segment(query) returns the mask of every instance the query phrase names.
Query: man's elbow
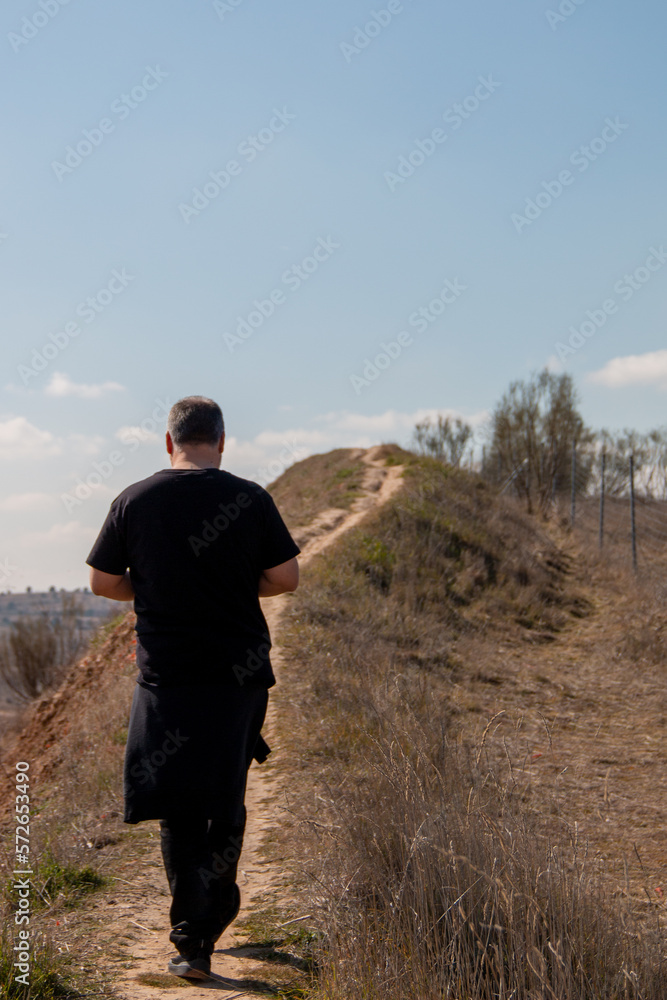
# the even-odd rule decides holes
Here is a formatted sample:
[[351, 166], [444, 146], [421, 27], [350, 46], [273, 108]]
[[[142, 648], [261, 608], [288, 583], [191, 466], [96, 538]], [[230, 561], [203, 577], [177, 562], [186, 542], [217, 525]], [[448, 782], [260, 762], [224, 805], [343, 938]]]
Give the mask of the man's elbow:
[[290, 574], [291, 575], [283, 575], [281, 579], [274, 581], [274, 585], [278, 587], [282, 593], [291, 593], [297, 590], [299, 581], [298, 574], [294, 575]]
[[89, 575], [89, 585], [92, 593], [96, 596], [104, 597], [114, 599], [119, 581], [122, 578], [91, 568]]
[[293, 592], [297, 589], [299, 581], [299, 569], [296, 557], [291, 560], [279, 566], [263, 571], [263, 576], [267, 583], [272, 589], [274, 594], [281, 593]]
[[299, 584], [299, 568], [298, 563], [295, 558], [293, 568], [291, 566], [286, 588], [287, 592], [295, 592]]

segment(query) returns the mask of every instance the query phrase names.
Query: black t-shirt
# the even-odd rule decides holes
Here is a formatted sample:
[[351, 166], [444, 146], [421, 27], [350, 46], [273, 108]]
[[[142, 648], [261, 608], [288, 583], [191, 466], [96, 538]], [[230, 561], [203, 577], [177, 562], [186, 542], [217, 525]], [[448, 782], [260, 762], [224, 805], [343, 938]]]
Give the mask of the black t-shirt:
[[138, 679], [144, 686], [234, 682], [271, 686], [276, 683], [269, 658], [270, 636], [257, 594], [261, 571], [288, 561], [300, 551], [287, 529], [270, 494], [259, 485], [215, 468], [199, 469], [165, 469], [125, 489], [112, 503], [109, 512], [86, 563], [107, 574], [122, 575], [128, 567], [135, 594]]

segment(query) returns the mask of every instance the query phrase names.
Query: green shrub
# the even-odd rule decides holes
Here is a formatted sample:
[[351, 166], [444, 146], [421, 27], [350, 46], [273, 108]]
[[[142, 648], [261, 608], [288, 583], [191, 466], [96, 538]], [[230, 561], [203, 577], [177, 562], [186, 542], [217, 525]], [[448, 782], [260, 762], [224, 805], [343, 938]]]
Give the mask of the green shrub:
[[36, 888], [36, 906], [52, 905], [62, 896], [67, 907], [74, 907], [82, 897], [101, 888], [107, 884], [107, 879], [90, 866], [78, 867], [74, 865], [63, 865], [47, 850], [39, 860], [33, 882]]
[[15, 977], [22, 973], [14, 967], [16, 937], [6, 925], [0, 938], [0, 996], [5, 1000], [81, 1000], [82, 994], [67, 981], [65, 962], [55, 951], [50, 942], [45, 937], [31, 940], [30, 957], [29, 985], [16, 981]]

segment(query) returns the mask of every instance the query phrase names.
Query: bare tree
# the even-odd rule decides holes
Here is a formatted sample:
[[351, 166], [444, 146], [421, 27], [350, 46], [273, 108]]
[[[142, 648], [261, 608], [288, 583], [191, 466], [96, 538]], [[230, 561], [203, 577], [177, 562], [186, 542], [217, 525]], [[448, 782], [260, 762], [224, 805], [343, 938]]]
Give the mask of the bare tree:
[[629, 491], [630, 467], [630, 456], [633, 456], [636, 489], [649, 499], [667, 499], [667, 432], [663, 429], [654, 429], [644, 434], [630, 429], [625, 429], [621, 432], [610, 432], [604, 429], [599, 436], [598, 451], [594, 468], [594, 484], [598, 487], [600, 478], [601, 454], [605, 453], [605, 490], [608, 495], [627, 496]]
[[21, 618], [12, 623], [7, 633], [0, 637], [0, 676], [8, 688], [22, 701], [30, 701], [59, 682], [65, 671], [81, 652], [85, 644], [85, 636], [79, 620], [82, 608], [73, 594], [63, 593], [60, 612], [53, 616], [44, 611], [34, 615]]
[[545, 369], [527, 380], [513, 382], [495, 409], [491, 422], [492, 440], [488, 466], [496, 471], [496, 476], [505, 488], [511, 488], [525, 500], [529, 511], [536, 505], [544, 509], [557, 492], [570, 489], [573, 442], [577, 450], [578, 487], [585, 482], [590, 472], [592, 461], [589, 446], [592, 439], [577, 408], [577, 398], [571, 376], [567, 374], [557, 375]]
[[459, 418], [453, 419], [439, 415], [434, 423], [429, 417], [416, 425], [413, 438], [417, 451], [422, 454], [447, 462], [452, 465], [459, 466], [464, 456], [468, 443], [473, 435], [472, 427]]

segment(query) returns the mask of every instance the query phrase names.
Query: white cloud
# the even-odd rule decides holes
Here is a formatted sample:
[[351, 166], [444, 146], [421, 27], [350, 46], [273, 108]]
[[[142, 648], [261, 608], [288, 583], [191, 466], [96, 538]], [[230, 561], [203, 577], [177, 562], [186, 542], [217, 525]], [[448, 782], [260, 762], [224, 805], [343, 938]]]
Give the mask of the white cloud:
[[62, 451], [62, 444], [49, 431], [42, 431], [33, 425], [24, 417], [14, 417], [4, 420], [0, 420], [0, 458], [7, 460], [20, 459], [40, 459], [60, 455]]
[[115, 436], [118, 439], [124, 444], [128, 444], [138, 441], [142, 443], [158, 443], [163, 441], [163, 436], [151, 431], [145, 429], [140, 426], [123, 426], [116, 431]]
[[667, 350], [664, 349], [639, 355], [631, 355], [613, 358], [599, 370], [591, 373], [587, 377], [587, 381], [615, 388], [633, 385], [653, 385], [662, 390], [667, 390]]
[[76, 433], [68, 435], [67, 441], [72, 445], [71, 450], [76, 454], [91, 455], [95, 455], [99, 454], [106, 439], [100, 435], [87, 435]]
[[75, 500], [80, 499], [77, 492], [81, 479], [90, 492], [89, 496], [86, 492], [86, 498], [80, 501], [84, 503], [88, 496], [105, 499], [106, 498], [112, 499], [119, 494], [119, 488], [115, 488], [104, 483], [98, 483], [94, 477], [92, 482], [87, 482], [93, 470], [90, 472], [77, 477], [59, 496], [59, 500], [61, 505], [61, 510], [64, 506], [69, 513], [73, 506], [80, 506], [77, 504], [72, 505], [71, 501], [65, 501], [62, 497], [69, 497]]
[[68, 454], [89, 456], [98, 454], [105, 441], [104, 436], [73, 433], [64, 438], [57, 437], [48, 431], [41, 430], [24, 417], [9, 417], [0, 421], [0, 459], [11, 460], [27, 459], [32, 460], [59, 457]]
[[22, 535], [18, 540], [24, 547], [41, 546], [64, 546], [69, 547], [73, 544], [83, 542], [88, 544], [94, 541], [98, 534], [99, 528], [87, 527], [76, 520], [64, 523], [55, 523], [48, 530], [28, 532]]
[[389, 410], [382, 414], [371, 415], [352, 413], [348, 411], [333, 412], [323, 415], [317, 419], [330, 425], [333, 430], [360, 434], [365, 436], [369, 446], [382, 440], [386, 441], [388, 436], [392, 440], [409, 438], [416, 424], [428, 418], [434, 420], [440, 415], [454, 419], [460, 418], [475, 428], [484, 422], [489, 417], [485, 410], [468, 417], [457, 411], [449, 409], [421, 409], [411, 413]]
[[74, 383], [66, 373], [55, 372], [45, 389], [45, 394], [56, 397], [75, 396], [84, 399], [97, 399], [109, 392], [125, 391], [125, 387], [118, 383], [109, 381], [101, 384]]
[[11, 494], [0, 501], [0, 510], [21, 512], [24, 511], [44, 511], [52, 508], [58, 503], [57, 498], [53, 494], [34, 492], [33, 493]]
[[341, 448], [366, 447], [385, 442], [409, 444], [415, 424], [427, 418], [435, 419], [438, 415], [461, 418], [471, 425], [475, 431], [480, 430], [488, 419], [488, 411], [481, 411], [469, 416], [453, 410], [435, 409], [421, 409], [410, 413], [391, 410], [381, 414], [363, 414], [346, 411], [332, 411], [314, 418], [313, 425], [306, 427], [294, 427], [281, 431], [264, 430], [248, 441], [233, 437], [227, 437], [222, 467], [238, 475], [261, 481], [267, 474], [271, 480], [277, 478], [279, 464], [285, 468], [297, 461], [314, 454]]

